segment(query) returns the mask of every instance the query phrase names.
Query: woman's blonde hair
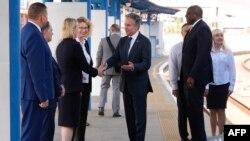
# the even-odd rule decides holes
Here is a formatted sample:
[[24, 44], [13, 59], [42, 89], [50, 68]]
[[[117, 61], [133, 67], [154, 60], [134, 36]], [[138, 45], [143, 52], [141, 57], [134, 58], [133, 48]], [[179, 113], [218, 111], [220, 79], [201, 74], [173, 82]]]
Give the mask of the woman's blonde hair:
[[78, 19], [77, 17], [77, 22], [78, 24], [83, 22], [87, 24], [88, 28], [88, 35], [89, 37], [92, 33], [93, 27], [93, 25], [87, 18], [83, 17], [79, 17]]
[[223, 31], [219, 29], [216, 29], [212, 30], [213, 46], [214, 48], [214, 39], [215, 35], [221, 33], [223, 36], [224, 40], [223, 41], [223, 45], [222, 46], [223, 50], [228, 51], [230, 51], [230, 48], [226, 45]]
[[66, 18], [63, 23], [62, 30], [62, 37], [63, 39], [68, 38], [75, 38], [74, 32], [74, 28], [76, 28], [76, 19], [72, 18]]

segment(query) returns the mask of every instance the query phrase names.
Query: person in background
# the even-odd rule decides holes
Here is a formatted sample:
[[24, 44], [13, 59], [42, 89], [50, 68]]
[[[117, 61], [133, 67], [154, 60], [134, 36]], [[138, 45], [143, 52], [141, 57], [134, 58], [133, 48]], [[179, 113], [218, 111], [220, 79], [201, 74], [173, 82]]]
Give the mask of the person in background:
[[107, 69], [111, 67], [120, 62], [122, 71], [121, 76], [120, 89], [123, 94], [126, 121], [127, 125], [128, 134], [131, 141], [144, 141], [145, 139], [147, 112], [147, 96], [148, 92], [153, 92], [148, 73], [151, 65], [151, 44], [148, 38], [141, 34], [139, 31], [141, 20], [140, 16], [139, 16], [134, 13], [130, 13], [125, 16], [125, 32], [128, 35], [120, 39], [117, 49], [115, 53], [112, 57], [107, 60], [106, 66], [102, 66]]
[[212, 46], [212, 36], [211, 31], [209, 27], [202, 19], [203, 12], [201, 7], [197, 5], [193, 5], [188, 8], [186, 14], [186, 19], [188, 24], [192, 24], [191, 28], [187, 34], [184, 39], [182, 54], [182, 60], [180, 80], [182, 84], [183, 92], [185, 96], [187, 108], [188, 118], [191, 131], [192, 141], [206, 141], [207, 139], [205, 130], [203, 108], [204, 102], [203, 95], [207, 84], [213, 81], [212, 60], [210, 54]]
[[28, 21], [22, 29], [21, 32], [21, 95], [21, 108], [22, 112], [21, 135], [21, 141], [40, 141], [43, 130], [43, 122], [48, 111], [46, 109], [53, 105], [49, 102], [55, 98], [54, 87], [54, 83], [52, 61], [52, 57], [51, 52], [47, 43], [41, 33], [41, 29], [47, 22], [47, 7], [42, 3], [38, 2], [31, 4], [28, 10]]
[[213, 72], [214, 82], [207, 85], [204, 96], [205, 95], [206, 96], [207, 104], [207, 108], [210, 109], [210, 122], [211, 126], [212, 136], [216, 136], [216, 127], [218, 124], [219, 130], [219, 134], [223, 134], [224, 130], [224, 127], [226, 120], [225, 110], [226, 108], [228, 97], [233, 93], [236, 77], [236, 72], [234, 58], [232, 51], [227, 47], [224, 41], [224, 37], [223, 33], [220, 29], [216, 29], [212, 31], [213, 43], [213, 45], [211, 53], [213, 68]]
[[62, 40], [57, 47], [56, 52], [56, 56], [58, 63], [62, 76], [62, 82], [65, 88], [65, 96], [59, 99], [59, 126], [62, 126], [61, 131], [62, 141], [70, 141], [74, 138], [73, 134], [73, 130], [79, 126], [80, 108], [81, 103], [82, 81], [83, 80], [82, 71], [83, 70], [89, 74], [89, 75], [94, 76], [101, 75], [103, 70], [98, 70], [90, 66], [87, 61], [83, 53], [81, 45], [75, 39], [77, 35], [77, 28], [76, 19], [70, 18], [65, 18], [62, 29]]
[[[179, 132], [181, 139], [181, 141], [189, 141], [188, 136], [187, 123], [188, 117], [186, 107], [185, 96], [183, 93], [183, 91], [180, 82], [181, 62], [182, 57], [182, 53], [183, 41], [182, 41], [178, 43], [171, 48], [169, 58], [169, 68], [170, 78], [170, 82], [172, 89], [172, 94], [177, 97], [178, 115], [178, 122]], [[187, 23], [185, 23], [182, 27], [181, 29], [181, 33], [183, 37], [184, 38], [191, 27], [191, 25]]]
[[[58, 65], [54, 58], [52, 58], [53, 74], [54, 79], [55, 95], [56, 97], [49, 102], [51, 103], [50, 106], [45, 110], [48, 110], [47, 114], [45, 117], [43, 124], [43, 130], [42, 134], [41, 139], [40, 141], [53, 141], [55, 128], [55, 115], [57, 104], [57, 99], [62, 97], [64, 95], [64, 91], [65, 91], [61, 81], [61, 73]], [[52, 40], [53, 30], [49, 22], [47, 22], [47, 24], [42, 27], [41, 30], [42, 33], [46, 41], [49, 42]]]
[[[103, 116], [104, 112], [105, 104], [107, 100], [107, 93], [110, 86], [110, 82], [112, 78], [113, 96], [112, 103], [113, 117], [122, 117], [119, 113], [120, 105], [120, 93], [121, 95], [119, 88], [120, 78], [120, 74], [121, 68], [116, 68], [112, 67], [104, 72], [104, 76], [102, 78], [100, 96], [99, 106], [99, 110], [98, 115]], [[120, 29], [119, 25], [115, 24], [112, 24], [109, 29], [110, 36], [102, 39], [101, 40], [98, 48], [96, 60], [97, 64], [97, 67], [106, 62], [107, 59], [111, 57], [114, 53], [117, 47], [119, 41], [121, 37], [120, 34]], [[116, 66], [119, 67], [121, 66]]]

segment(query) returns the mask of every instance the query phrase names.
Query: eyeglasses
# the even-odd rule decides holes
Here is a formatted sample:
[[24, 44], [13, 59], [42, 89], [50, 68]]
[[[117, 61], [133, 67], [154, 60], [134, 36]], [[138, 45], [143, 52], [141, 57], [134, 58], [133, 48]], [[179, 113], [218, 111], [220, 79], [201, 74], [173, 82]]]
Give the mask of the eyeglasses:
[[88, 27], [77, 27], [80, 29], [88, 30], [90, 28]]

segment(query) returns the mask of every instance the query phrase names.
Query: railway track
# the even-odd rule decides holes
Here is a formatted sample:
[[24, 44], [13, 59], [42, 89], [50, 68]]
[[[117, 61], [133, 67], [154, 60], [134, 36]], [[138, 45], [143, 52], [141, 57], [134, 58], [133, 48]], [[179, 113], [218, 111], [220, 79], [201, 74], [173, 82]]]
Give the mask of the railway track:
[[[235, 98], [231, 96], [228, 98], [228, 102], [232, 103], [232, 104], [245, 113], [249, 116], [250, 116], [250, 108], [248, 107], [243, 103]], [[248, 59], [245, 59], [241, 65], [245, 70], [250, 71], [250, 69], [246, 67], [245, 63], [246, 64], [249, 60], [250, 62], [250, 58], [246, 58]], [[206, 105], [204, 105], [204, 111], [209, 115], [210, 115], [209, 112], [209, 111], [206, 107]], [[249, 54], [249, 52], [245, 53], [245, 52], [243, 53], [239, 53], [237, 54], [238, 53], [234, 54], [238, 56], [241, 55]], [[163, 71], [164, 71], [165, 74], [168, 70], [168, 65], [166, 65]]]
[[231, 96], [228, 98], [228, 102], [230, 102], [245, 113], [249, 116], [250, 116], [250, 108], [243, 104], [243, 103], [236, 99]]

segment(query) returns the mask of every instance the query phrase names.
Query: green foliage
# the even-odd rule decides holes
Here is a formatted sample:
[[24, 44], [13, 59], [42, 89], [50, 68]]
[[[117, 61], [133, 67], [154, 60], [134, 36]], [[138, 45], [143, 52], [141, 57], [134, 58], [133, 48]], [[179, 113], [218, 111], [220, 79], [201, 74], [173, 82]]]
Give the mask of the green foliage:
[[181, 28], [184, 23], [183, 18], [177, 17], [173, 17], [169, 18], [164, 24], [164, 28], [163, 26], [164, 29], [164, 33], [166, 34], [167, 33], [179, 33], [181, 32]]

